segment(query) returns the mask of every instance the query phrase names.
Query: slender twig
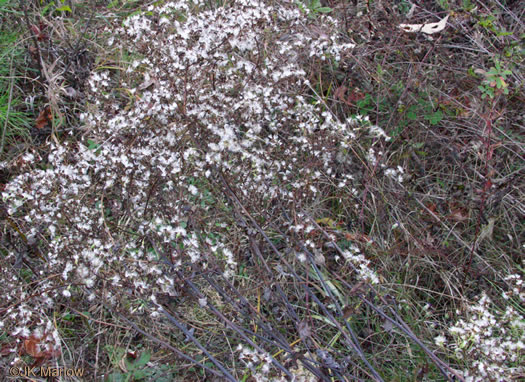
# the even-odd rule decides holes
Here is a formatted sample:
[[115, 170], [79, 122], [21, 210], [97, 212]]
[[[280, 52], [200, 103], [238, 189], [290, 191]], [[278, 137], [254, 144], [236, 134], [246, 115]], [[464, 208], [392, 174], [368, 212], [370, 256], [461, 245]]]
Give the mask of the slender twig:
[[20, 4], [23, 9], [24, 17], [27, 27], [29, 31], [35, 47], [36, 58], [40, 74], [42, 74], [42, 62], [41, 53], [37, 38], [33, 32], [31, 28], [31, 22], [30, 22], [28, 13], [27, 8], [27, 1], [23, 0], [20, 0]]
[[223, 375], [200, 362], [192, 358], [171, 345], [170, 344], [155, 337], [141, 329], [134, 323], [128, 319], [122, 314], [119, 314], [120, 318], [127, 322], [132, 328], [143, 335], [147, 337], [151, 340], [165, 347], [170, 350], [176, 354], [180, 357], [188, 361], [192, 364], [200, 367], [208, 371], [214, 375], [218, 377], [223, 377]]
[[[248, 329], [227, 324], [234, 331], [241, 335], [241, 337], [246, 338], [240, 331], [241, 331], [252, 337], [257, 338], [281, 349], [275, 354], [280, 354], [284, 351], [288, 353], [293, 357], [294, 353], [290, 346], [280, 335], [281, 334], [271, 329], [271, 327], [267, 325], [257, 316], [256, 321], [258, 322], [260, 329], [274, 338], [277, 342], [271, 340], [251, 331]], [[238, 311], [253, 319], [251, 315], [246, 313], [233, 299], [208, 276], [205, 274], [202, 275], [218, 293]], [[328, 382], [330, 381], [324, 377], [320, 370], [314, 367], [311, 362], [316, 362], [300, 356], [300, 360], [307, 369], [319, 378]], [[250, 305], [238, 291], [221, 275], [224, 280], [239, 297], [248, 306]], [[222, 315], [217, 314], [215, 309], [211, 309], [212, 313], [222, 320], [223, 320]], [[188, 278], [181, 279], [179, 274], [179, 281], [188, 282]], [[198, 298], [201, 292], [193, 290], [194, 295], [196, 292]], [[191, 283], [195, 288], [196, 288], [195, 284]]]
[[[84, 37], [92, 20], [96, 10], [96, 8], [93, 8], [93, 10], [83, 30], [76, 43], [72, 53], [71, 56], [73, 59], [81, 50], [80, 48], [79, 50], [80, 44], [80, 43]], [[72, 58], [67, 64], [65, 70], [63, 71], [67, 73], [67, 72], [72, 62]], [[82, 49], [85, 45], [85, 42], [82, 47]]]
[[[328, 310], [322, 302], [312, 292], [311, 296], [317, 304], [333, 322], [343, 335], [347, 341], [347, 342], [360, 357], [369, 369], [377, 380], [382, 381], [382, 379], [379, 374], [366, 358], [364, 353], [354, 332], [346, 320], [344, 321], [347, 330], [351, 338], [348, 338], [345, 330], [341, 327], [339, 323]], [[304, 243], [300, 243], [302, 249], [308, 256], [308, 260], [310, 265], [314, 270], [321, 284], [333, 303], [340, 318], [344, 315], [340, 306], [332, 291], [327, 285], [322, 274], [319, 269], [314, 260], [313, 255], [307, 248]], [[295, 273], [294, 276], [298, 277]]]
[[204, 279], [216, 290], [219, 295], [232, 305], [237, 311], [252, 319], [256, 321], [259, 328], [268, 333], [278, 342], [277, 346], [281, 347], [283, 351], [291, 353], [292, 349], [288, 345], [287, 343], [277, 331], [273, 330], [267, 326], [265, 322], [263, 322], [258, 314], [256, 314], [256, 311], [246, 299], [231, 284], [225, 278], [223, 281], [229, 284], [231, 289], [245, 306], [249, 307], [250, 312], [255, 312], [255, 318], [238, 304], [230, 297], [226, 291], [225, 291], [215, 282], [208, 276], [204, 275]]
[[[450, 376], [444, 369], [448, 369], [452, 375], [453, 375], [461, 381], [465, 380], [449, 366], [432, 353], [415, 335], [408, 326], [392, 308], [391, 311], [395, 316], [396, 320], [399, 324], [398, 327], [404, 328], [404, 332], [408, 334], [410, 338], [420, 346], [428, 355], [444, 376], [449, 380], [453, 380]], [[323, 234], [340, 254], [343, 255], [343, 250], [331, 239], [329, 235], [309, 214], [305, 212], [306, 215], [309, 216], [312, 222]], [[370, 290], [374, 292], [374, 295], [378, 296], [384, 305], [389, 306], [387, 302], [375, 289], [372, 285], [369, 285]], [[375, 311], [379, 313], [382, 311], [372, 304]], [[349, 263], [352, 268], [356, 271], [358, 271], [353, 264]], [[387, 319], [395, 325], [395, 321], [390, 318]], [[366, 304], [367, 302], [361, 295], [360, 297]], [[388, 317], [382, 313], [381, 315], [385, 318]]]
[[[359, 356], [361, 359], [367, 366], [372, 373], [375, 379], [379, 381], [383, 381], [379, 374], [366, 358], [362, 350], [358, 344], [355, 335], [351, 329], [348, 328], [352, 338], [348, 337], [347, 332], [342, 328], [340, 324], [313, 292], [306, 286], [305, 287], [310, 296], [343, 335], [348, 343]], [[229, 185], [222, 173], [220, 173], [221, 179], [227, 188], [234, 200], [246, 215], [255, 229], [262, 235], [269, 245], [273, 252], [279, 256], [288, 269], [296, 279], [300, 279], [292, 266], [282, 258], [282, 255], [259, 225], [247, 210], [237, 197]]]
[[181, 322], [179, 322], [175, 315], [169, 313], [161, 306], [157, 304], [158, 307], [161, 313], [163, 313], [168, 319], [171, 322], [179, 329], [184, 333], [184, 335], [192, 341], [210, 360], [223, 374], [224, 377], [231, 381], [235, 382], [236, 380], [214, 356], [205, 348]]
[[[226, 326], [238, 333], [247, 343], [261, 353], [265, 353], [264, 349], [263, 349], [246, 336], [240, 328], [222, 314], [212, 303], [208, 302], [207, 307], [218, 317], [226, 324]], [[272, 363], [278, 368], [285, 373], [288, 377], [293, 378], [293, 375], [279, 362], [273, 357], [269, 355]], [[196, 297], [200, 298], [204, 297], [192, 281], [187, 279], [186, 283]], [[178, 271], [175, 271], [180, 279], [183, 275]]]
[[486, 138], [482, 136], [480, 138], [485, 141], [485, 147], [486, 153], [484, 166], [484, 176], [485, 182], [481, 194], [479, 205], [479, 210], [474, 238], [468, 258], [468, 260], [463, 269], [464, 276], [463, 281], [464, 287], [469, 273], [470, 275], [475, 249], [479, 244], [479, 240], [481, 233], [481, 228], [482, 220], [486, 206], [486, 202], [492, 185], [491, 177], [492, 177], [489, 167], [491, 163], [493, 149], [491, 147], [491, 138], [493, 127], [493, 115], [497, 100], [493, 99], [491, 103], [491, 109], [488, 115], [484, 119], [485, 124]]

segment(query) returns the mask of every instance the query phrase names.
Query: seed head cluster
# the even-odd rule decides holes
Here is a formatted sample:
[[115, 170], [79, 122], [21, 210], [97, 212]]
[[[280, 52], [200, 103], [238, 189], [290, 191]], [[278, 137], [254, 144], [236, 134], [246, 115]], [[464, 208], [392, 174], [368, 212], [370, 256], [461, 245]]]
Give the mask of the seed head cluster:
[[[128, 18], [109, 41], [115, 48], [131, 52], [128, 70], [95, 70], [87, 81], [88, 108], [81, 118], [85, 131], [84, 138], [52, 146], [46, 159], [28, 152], [23, 161], [32, 168], [11, 181], [2, 195], [12, 216], [30, 243], [42, 248], [42, 261], [30, 276], [4, 271], [20, 263], [15, 251], [2, 258], [2, 285], [11, 292], [6, 296], [8, 307], [0, 322], [1, 328], [20, 341], [38, 332], [50, 334], [50, 312], [59, 305], [77, 301], [101, 301], [110, 306], [124, 307], [131, 313], [145, 313], [159, 317], [153, 306], [129, 303], [138, 299], [156, 302], [159, 294], [176, 296], [173, 271], [219, 268], [228, 279], [237, 272], [239, 244], [232, 245], [229, 235], [235, 210], [222, 191], [226, 180], [235, 196], [254, 211], [262, 211], [278, 217], [278, 204], [290, 211], [300, 211], [326, 192], [351, 183], [352, 176], [336, 158], [355, 138], [356, 119], [341, 121], [312, 96], [308, 68], [314, 62], [328, 62], [336, 66], [354, 46], [337, 35], [337, 22], [326, 15], [312, 20], [291, 1], [238, 0], [226, 7], [208, 9], [203, 2], [171, 1], [149, 8], [146, 13]], [[61, 348], [58, 336], [51, 334], [54, 348]]]

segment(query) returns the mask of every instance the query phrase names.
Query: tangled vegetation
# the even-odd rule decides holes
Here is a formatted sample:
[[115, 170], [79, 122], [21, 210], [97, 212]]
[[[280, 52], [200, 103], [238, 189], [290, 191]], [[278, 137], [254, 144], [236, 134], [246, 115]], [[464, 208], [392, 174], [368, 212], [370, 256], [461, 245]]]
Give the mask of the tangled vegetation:
[[[523, 113], [523, 7], [511, 2], [425, 1], [415, 5], [407, 1], [322, 1], [250, 0], [220, 1], [193, 0], [92, 2], [89, 6], [66, 1], [33, 9], [3, 0], [2, 13], [18, 15], [20, 31], [31, 36], [25, 50], [10, 51], [11, 63], [24, 58], [29, 71], [13, 86], [20, 62], [0, 85], [0, 104], [6, 92], [2, 147], [2, 206], [1, 286], [9, 291], [0, 306], [1, 363], [7, 367], [83, 367], [88, 380], [193, 380], [274, 381], [424, 380], [499, 381], [523, 378], [525, 320], [523, 274]], [[36, 80], [42, 83], [33, 122], [27, 100]], [[61, 45], [57, 37], [71, 29], [77, 30], [76, 42]]]

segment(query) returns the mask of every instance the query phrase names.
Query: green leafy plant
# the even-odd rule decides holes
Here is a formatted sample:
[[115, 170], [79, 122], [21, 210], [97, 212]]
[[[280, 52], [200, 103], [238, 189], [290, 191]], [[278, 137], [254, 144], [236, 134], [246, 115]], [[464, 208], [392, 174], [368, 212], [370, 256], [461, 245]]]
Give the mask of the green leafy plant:
[[398, 9], [402, 15], [407, 15], [411, 8], [411, 6], [410, 2], [406, 0], [402, 0], [398, 5]]
[[492, 30], [494, 30], [494, 25], [495, 17], [492, 15], [488, 15], [486, 16], [481, 18], [478, 22], [478, 24], [484, 28]]
[[495, 16], [491, 14], [481, 17], [477, 24], [479, 25], [487, 30], [492, 32], [496, 34], [497, 37], [513, 35], [513, 32], [508, 32], [503, 29], [501, 29], [496, 26], [496, 22], [497, 20]]
[[448, 0], [437, 0], [438, 5], [443, 9], [445, 10], [449, 10], [450, 8], [450, 6]]
[[472, 4], [471, 0], [462, 0], [462, 4], [461, 8], [465, 11], [469, 12], [475, 8], [476, 7]]
[[143, 351], [140, 355], [135, 357], [129, 353], [123, 348], [108, 345], [105, 348], [108, 353], [110, 359], [115, 368], [119, 368], [121, 371], [111, 373], [106, 379], [107, 382], [119, 382], [138, 381], [148, 379], [149, 381], [156, 372], [154, 369], [145, 367], [150, 360], [152, 354], [148, 351]]
[[440, 110], [436, 110], [424, 116], [425, 119], [429, 121], [431, 125], [437, 125], [443, 118], [443, 112]]
[[[316, 17], [319, 14], [326, 14], [332, 12], [332, 8], [328, 7], [324, 7], [321, 3], [320, 0], [310, 0], [308, 4], [306, 4], [306, 7], [309, 11], [309, 17], [312, 18]], [[304, 11], [305, 9], [305, 4], [304, 4], [300, 2], [298, 4], [300, 8]]]
[[52, 1], [44, 6], [41, 11], [42, 16], [43, 16], [49, 13], [59, 12], [67, 12], [72, 13], [72, 9], [69, 5], [65, 4], [65, 0], [59, 0], [58, 2]]
[[485, 77], [482, 83], [478, 88], [482, 93], [482, 99], [486, 98], [487, 96], [492, 99], [498, 94], [509, 94], [508, 85], [506, 81], [507, 76], [512, 74], [512, 71], [502, 68], [501, 64], [499, 60], [495, 60], [494, 65], [488, 72], [483, 72], [484, 77]]
[[398, 108], [398, 112], [402, 113], [405, 112], [402, 119], [399, 123], [402, 128], [406, 127], [411, 121], [416, 121], [420, 115], [421, 116], [432, 125], [436, 125], [443, 120], [445, 115], [444, 110], [441, 109], [443, 105], [439, 105], [439, 108], [436, 109], [435, 105], [429, 101], [429, 96], [426, 92], [422, 92], [418, 94], [417, 103], [407, 106], [403, 106]]

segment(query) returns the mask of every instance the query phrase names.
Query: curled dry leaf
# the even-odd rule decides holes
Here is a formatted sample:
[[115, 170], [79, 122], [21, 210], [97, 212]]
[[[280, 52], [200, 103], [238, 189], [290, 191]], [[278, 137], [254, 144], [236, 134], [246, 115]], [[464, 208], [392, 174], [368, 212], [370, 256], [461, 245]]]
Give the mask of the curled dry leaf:
[[51, 108], [47, 105], [39, 114], [39, 115], [36, 120], [36, 125], [34, 126], [38, 129], [43, 129], [46, 125], [52, 121], [52, 117]]
[[360, 312], [359, 306], [355, 305], [356, 306], [352, 306], [348, 305], [344, 307], [343, 312], [343, 317], [345, 320], [356, 314]]
[[39, 339], [36, 338], [32, 336], [24, 341], [24, 349], [27, 354], [35, 358], [37, 358], [42, 357], [44, 353], [39, 350]]
[[449, 201], [449, 205], [450, 213], [447, 217], [447, 219], [458, 222], [463, 222], [469, 220], [469, 213], [468, 209], [458, 203], [451, 201]]
[[496, 219], [492, 217], [488, 219], [488, 224], [487, 224], [483, 226], [478, 238], [478, 243], [486, 239], [492, 240], [494, 226]]
[[448, 219], [458, 222], [463, 222], [468, 220], [468, 213], [461, 209], [455, 209], [454, 211], [453, 209], [448, 217]]
[[440, 32], [445, 28], [449, 15], [438, 22], [434, 23], [420, 24], [400, 24], [399, 27], [404, 31], [410, 33], [414, 33], [419, 32], [431, 35]]

